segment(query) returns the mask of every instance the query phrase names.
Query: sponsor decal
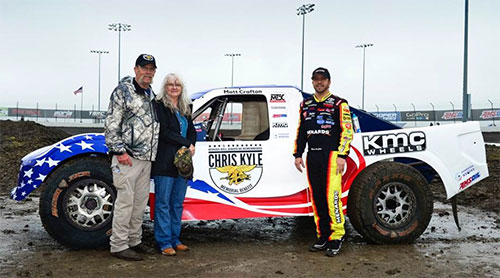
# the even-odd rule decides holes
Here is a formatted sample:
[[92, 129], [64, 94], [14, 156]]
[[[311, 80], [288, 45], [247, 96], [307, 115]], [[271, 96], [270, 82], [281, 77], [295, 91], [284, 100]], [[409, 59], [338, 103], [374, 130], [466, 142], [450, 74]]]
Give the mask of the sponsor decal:
[[329, 108], [333, 108], [334, 106], [334, 105], [330, 103], [327, 103], [323, 104], [323, 107]]
[[339, 203], [340, 199], [339, 195], [339, 191], [335, 190], [334, 193], [334, 209], [336, 221], [337, 224], [341, 223], [340, 208]]
[[57, 118], [71, 118], [73, 114], [73, 113], [74, 112], [66, 110], [68, 111], [55, 111], [53, 116]]
[[284, 103], [287, 101], [284, 98], [284, 94], [271, 94], [270, 102], [273, 103]]
[[462, 111], [457, 111], [459, 112], [445, 112], [441, 118], [445, 120], [454, 119], [461, 119], [462, 117]]
[[475, 169], [473, 165], [471, 165], [461, 171], [456, 173], [455, 175], [455, 179], [458, 181], [459, 181], [463, 178], [462, 177], [468, 176], [471, 173], [475, 171]]
[[289, 133], [278, 133], [276, 134], [275, 135], [275, 139], [289, 138]]
[[426, 138], [425, 133], [420, 131], [416, 131], [408, 134], [404, 133], [391, 134], [387, 134], [367, 136], [363, 136], [363, 145], [364, 155], [374, 155], [389, 154], [422, 151], [426, 149]]
[[350, 129], [352, 128], [352, 124], [350, 123], [345, 123], [344, 126], [345, 128]]
[[0, 116], [8, 116], [8, 108], [6, 108], [0, 107]]
[[307, 101], [303, 104], [308, 105], [312, 103], [312, 100], [309, 100]]
[[308, 130], [307, 133], [307, 135], [319, 135], [317, 134], [324, 135], [330, 135], [330, 130]]
[[271, 109], [286, 109], [286, 106], [271, 106]]
[[323, 102], [326, 104], [332, 104], [336, 101], [332, 98], [328, 98]]
[[400, 121], [400, 113], [392, 112], [376, 112], [374, 113], [373, 113], [376, 117], [387, 121]]
[[250, 191], [258, 184], [261, 178], [263, 170], [262, 155], [262, 149], [261, 144], [231, 144], [229, 145], [209, 145], [208, 150], [208, 163], [210, 176], [214, 184], [220, 189], [225, 192], [233, 194], [242, 194]]
[[482, 112], [480, 116], [481, 119], [489, 119], [496, 118], [500, 117], [500, 110], [487, 110]]
[[332, 125], [321, 125], [321, 128], [324, 129], [328, 129], [332, 127]]
[[318, 115], [316, 119], [317, 124], [321, 125], [325, 123], [325, 120], [324, 120], [322, 115]]
[[262, 94], [262, 90], [248, 89], [243, 89], [239, 88], [241, 89], [224, 89], [223, 93], [226, 94]]
[[91, 117], [94, 118], [100, 119], [104, 119], [106, 115], [106, 112], [104, 111], [91, 111], [90, 114]]
[[473, 181], [480, 177], [480, 172], [478, 172], [474, 174], [466, 180], [460, 183], [460, 190], [462, 190], [471, 185]]
[[284, 122], [274, 122], [272, 126], [274, 128], [288, 128], [288, 123]]
[[287, 114], [273, 114], [273, 118], [283, 118], [287, 117]]
[[429, 113], [425, 112], [406, 112], [406, 119], [409, 120], [423, 120], [425, 121], [430, 119]]
[[14, 108], [9, 108], [9, 116], [17, 116], [15, 115], [22, 116], [41, 116], [41, 111], [37, 109], [28, 109], [18, 108], [20, 109]]

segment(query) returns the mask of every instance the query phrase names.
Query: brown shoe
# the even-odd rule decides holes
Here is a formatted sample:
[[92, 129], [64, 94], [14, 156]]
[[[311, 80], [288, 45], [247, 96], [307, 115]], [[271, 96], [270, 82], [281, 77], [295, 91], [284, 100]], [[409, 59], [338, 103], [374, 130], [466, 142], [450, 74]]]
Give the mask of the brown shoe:
[[129, 248], [119, 252], [111, 252], [111, 255], [114, 257], [125, 260], [130, 261], [139, 261], [143, 260], [142, 256], [133, 250]]
[[173, 256], [177, 255], [176, 254], [176, 252], [173, 248], [169, 247], [171, 248], [167, 248], [163, 250], [162, 251], [162, 255]]
[[178, 251], [189, 251], [190, 249], [189, 247], [183, 244], [178, 244], [180, 245], [177, 245], [175, 249]]

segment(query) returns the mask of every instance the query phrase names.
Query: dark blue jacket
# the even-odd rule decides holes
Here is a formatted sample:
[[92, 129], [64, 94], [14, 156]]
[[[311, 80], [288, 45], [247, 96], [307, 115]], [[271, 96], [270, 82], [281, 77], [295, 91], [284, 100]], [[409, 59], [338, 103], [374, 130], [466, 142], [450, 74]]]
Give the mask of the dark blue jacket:
[[191, 117], [187, 117], [188, 125], [186, 138], [182, 137], [178, 120], [175, 113], [158, 101], [154, 101], [153, 103], [156, 109], [160, 125], [160, 129], [158, 147], [156, 158], [152, 165], [151, 176], [161, 176], [178, 177], [178, 172], [176, 167], [173, 163], [175, 154], [179, 148], [183, 146], [188, 147], [192, 144], [195, 145], [196, 141], [196, 134]]

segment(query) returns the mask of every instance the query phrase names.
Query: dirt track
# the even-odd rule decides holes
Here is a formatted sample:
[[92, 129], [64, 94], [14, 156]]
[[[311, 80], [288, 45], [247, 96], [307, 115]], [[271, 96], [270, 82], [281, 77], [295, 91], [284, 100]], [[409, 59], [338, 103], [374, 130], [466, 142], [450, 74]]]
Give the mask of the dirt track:
[[[335, 275], [342, 277], [499, 277], [500, 273], [500, 222], [498, 197], [500, 193], [500, 148], [487, 146], [490, 177], [460, 194], [458, 198], [459, 215], [463, 229], [460, 233], [455, 226], [449, 204], [444, 201], [444, 191], [439, 181], [435, 181], [432, 186], [436, 201], [434, 214], [428, 229], [414, 244], [385, 246], [367, 244], [348, 224], [347, 239], [340, 254], [332, 259], [320, 253], [307, 252], [309, 244], [315, 240], [314, 226], [311, 218], [284, 218], [235, 220], [183, 223], [182, 240], [193, 249], [175, 257], [163, 257], [159, 254], [149, 256], [143, 262], [126, 262], [111, 257], [108, 250], [70, 250], [58, 244], [44, 231], [38, 216], [38, 198], [35, 194], [22, 203], [9, 200], [7, 193], [13, 183], [12, 179], [1, 178], [0, 184], [0, 277], [163, 277], [177, 276], [194, 277], [331, 277]], [[27, 153], [34, 143], [15, 135], [37, 130], [42, 133], [49, 133], [39, 126], [15, 126], [5, 139], [5, 122], [0, 122], [2, 134], [0, 159], [11, 159], [2, 161], [2, 173], [17, 173], [19, 157]], [[152, 222], [146, 221], [144, 225], [144, 241], [153, 246]], [[47, 141], [59, 139], [55, 137], [38, 141], [42, 146], [52, 143]], [[31, 138], [38, 136], [33, 132]]]
[[[69, 250], [51, 239], [43, 229], [39, 220], [37, 210], [38, 198], [33, 198], [29, 201], [18, 203], [2, 197], [0, 201], [2, 214], [0, 240], [0, 276], [13, 277], [83, 277], [89, 275], [96, 277], [170, 277], [174, 276], [195, 277], [329, 277], [336, 275], [343, 277], [430, 277], [498, 277], [500, 273], [500, 222], [498, 214], [460, 206], [460, 214], [463, 230], [458, 232], [450, 215], [451, 207], [436, 202], [436, 209], [428, 229], [413, 245], [369, 245], [348, 225], [348, 236], [341, 252], [337, 257], [331, 258], [319, 253], [307, 252], [308, 245], [315, 240], [312, 218], [284, 218], [216, 221], [187, 223], [183, 225], [182, 240], [193, 249], [173, 257], [165, 257], [159, 254], [147, 256], [143, 262], [126, 262], [110, 257], [108, 250]], [[146, 243], [152, 244], [152, 222], [146, 221], [144, 227]]]

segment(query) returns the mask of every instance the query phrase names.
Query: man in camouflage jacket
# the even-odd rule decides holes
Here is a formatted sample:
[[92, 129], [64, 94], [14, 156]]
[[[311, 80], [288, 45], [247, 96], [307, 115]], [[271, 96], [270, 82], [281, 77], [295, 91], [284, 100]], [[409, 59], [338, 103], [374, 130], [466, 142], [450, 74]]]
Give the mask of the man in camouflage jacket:
[[140, 253], [153, 253], [154, 249], [142, 243], [142, 220], [148, 199], [151, 167], [151, 163], [156, 157], [159, 133], [159, 126], [152, 102], [155, 96], [150, 85], [156, 72], [156, 61], [152, 55], [143, 54], [138, 57], [134, 68], [135, 78], [128, 76], [123, 78], [112, 93], [105, 123], [105, 138], [112, 160], [111, 166], [114, 186], [117, 190], [110, 242], [111, 248], [111, 254], [115, 257], [126, 260], [142, 260]]

